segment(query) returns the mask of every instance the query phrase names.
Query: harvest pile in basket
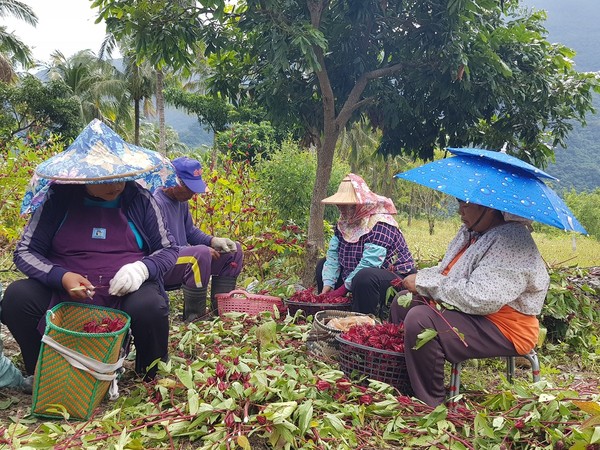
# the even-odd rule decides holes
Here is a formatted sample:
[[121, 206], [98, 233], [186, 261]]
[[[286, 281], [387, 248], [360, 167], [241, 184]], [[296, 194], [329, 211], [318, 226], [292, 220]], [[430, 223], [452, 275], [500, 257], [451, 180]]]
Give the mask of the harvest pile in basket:
[[[404, 339], [403, 324], [398, 324], [386, 323], [373, 325], [369, 323], [350, 327], [347, 331], [341, 334], [341, 337], [346, 340], [352, 342], [368, 347], [400, 353], [404, 353]], [[332, 325], [330, 320], [329, 326]]]
[[335, 337], [339, 344], [338, 360], [342, 371], [350, 377], [358, 375], [390, 384], [406, 395], [412, 395], [412, 390], [409, 379], [404, 354], [404, 335], [402, 326], [389, 323], [372, 325], [355, 325], [345, 332]]
[[126, 324], [126, 321], [118, 317], [111, 318], [109, 317], [105, 317], [100, 320], [91, 320], [83, 324], [83, 331], [87, 333], [110, 333], [118, 331], [124, 328]]
[[350, 298], [342, 296], [329, 296], [326, 294], [317, 294], [313, 288], [309, 289], [301, 290], [296, 292], [291, 296], [289, 300], [290, 302], [307, 303], [314, 303], [335, 304], [350, 303]]

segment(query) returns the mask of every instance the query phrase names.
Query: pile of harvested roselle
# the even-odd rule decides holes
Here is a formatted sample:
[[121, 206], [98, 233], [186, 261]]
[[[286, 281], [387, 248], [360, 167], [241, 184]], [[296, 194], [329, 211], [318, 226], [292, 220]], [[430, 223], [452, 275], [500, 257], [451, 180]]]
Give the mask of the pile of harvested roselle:
[[306, 303], [325, 304], [339, 304], [348, 303], [352, 300], [348, 297], [342, 296], [333, 296], [326, 294], [317, 294], [314, 288], [307, 289], [295, 292], [289, 299], [290, 302]]
[[86, 322], [83, 326], [83, 331], [87, 333], [110, 333], [118, 331], [122, 329], [126, 325], [126, 321], [121, 318], [117, 317], [113, 318], [105, 317], [101, 320], [93, 320]]
[[366, 324], [354, 325], [347, 331], [341, 334], [340, 337], [348, 341], [368, 347], [400, 353], [404, 353], [404, 339], [403, 324], [384, 323], [372, 325]]

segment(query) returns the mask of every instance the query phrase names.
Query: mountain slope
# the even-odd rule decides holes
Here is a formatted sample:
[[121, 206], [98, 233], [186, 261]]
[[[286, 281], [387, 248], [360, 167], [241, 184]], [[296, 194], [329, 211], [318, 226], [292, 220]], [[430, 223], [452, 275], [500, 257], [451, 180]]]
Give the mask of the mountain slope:
[[[551, 42], [559, 42], [576, 51], [575, 61], [577, 70], [582, 71], [600, 71], [600, 28], [597, 23], [597, 19], [600, 15], [600, 0], [526, 0], [524, 4], [539, 10], [545, 10], [547, 14], [546, 28], [549, 33], [548, 37]], [[549, 166], [547, 171], [561, 180], [555, 187], [560, 190], [574, 188], [578, 191], [592, 190], [600, 187], [600, 114], [596, 112], [587, 116], [587, 127], [582, 127], [576, 124], [569, 136], [566, 149], [556, 148], [556, 163]], [[595, 110], [600, 111], [600, 97], [596, 95], [594, 99]]]

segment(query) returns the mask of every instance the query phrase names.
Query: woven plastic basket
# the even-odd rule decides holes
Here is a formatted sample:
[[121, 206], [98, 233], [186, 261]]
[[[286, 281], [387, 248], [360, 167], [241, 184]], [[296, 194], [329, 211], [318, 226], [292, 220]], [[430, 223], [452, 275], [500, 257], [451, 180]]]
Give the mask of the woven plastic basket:
[[364, 314], [355, 312], [339, 310], [322, 310], [316, 312], [314, 316], [311, 330], [307, 338], [307, 348], [309, 352], [321, 359], [328, 360], [337, 360], [339, 345], [335, 337], [341, 334], [342, 331], [334, 327], [328, 325], [332, 319], [359, 316], [368, 317]]
[[[88, 358], [104, 365], [118, 365], [122, 354], [123, 343], [130, 327], [130, 317], [125, 313], [118, 310], [92, 305], [68, 302], [63, 302], [47, 312], [46, 321], [45, 338], [50, 337], [52, 344], [42, 342], [34, 379], [33, 396], [31, 409], [34, 415], [42, 417], [63, 418], [63, 412], [68, 413], [69, 418], [87, 420], [105, 396], [112, 381], [100, 380], [87, 371], [73, 366], [64, 356], [64, 348], [75, 354], [78, 359]], [[126, 324], [121, 330], [105, 333], [86, 333], [82, 327], [89, 321], [100, 321], [107, 317], [111, 319], [119, 318]], [[111, 373], [106, 373], [106, 377], [116, 376], [115, 370]], [[57, 350], [56, 344], [63, 349]]]
[[286, 308], [281, 298], [274, 296], [251, 294], [244, 290], [238, 289], [225, 294], [216, 294], [219, 315], [231, 312], [235, 312], [246, 313], [250, 315], [256, 315], [262, 312], [268, 311], [273, 312], [273, 306], [276, 306], [282, 315], [286, 313]]
[[350, 311], [352, 307], [351, 299], [346, 303], [323, 303], [301, 302], [296, 302], [288, 300], [285, 302], [287, 306], [289, 314], [293, 316], [298, 310], [302, 310], [303, 314], [306, 316], [314, 315], [320, 311], [333, 310], [346, 311]]
[[349, 377], [362, 376], [387, 383], [396, 388], [402, 393], [406, 395], [412, 395], [412, 389], [410, 384], [404, 354], [396, 352], [378, 349], [361, 345], [344, 339], [340, 336], [336, 336], [339, 346], [338, 359], [341, 370]]

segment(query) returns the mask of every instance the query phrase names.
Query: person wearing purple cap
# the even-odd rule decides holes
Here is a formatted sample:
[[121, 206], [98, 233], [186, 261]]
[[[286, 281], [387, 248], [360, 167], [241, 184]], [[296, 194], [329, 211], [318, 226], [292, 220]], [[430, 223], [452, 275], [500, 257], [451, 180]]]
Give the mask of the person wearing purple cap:
[[189, 209], [188, 202], [194, 195], [204, 193], [207, 187], [202, 177], [202, 167], [200, 162], [187, 156], [172, 160], [180, 184], [174, 187], [158, 189], [154, 192], [154, 196], [164, 215], [167, 226], [180, 248], [179, 257], [176, 264], [164, 277], [165, 286], [182, 286], [184, 301], [183, 317], [185, 321], [193, 321], [206, 316], [207, 287], [211, 278], [211, 311], [214, 315], [217, 309], [215, 295], [228, 292], [235, 289], [237, 278], [243, 267], [243, 255], [240, 244], [226, 238], [210, 236], [194, 225]]

